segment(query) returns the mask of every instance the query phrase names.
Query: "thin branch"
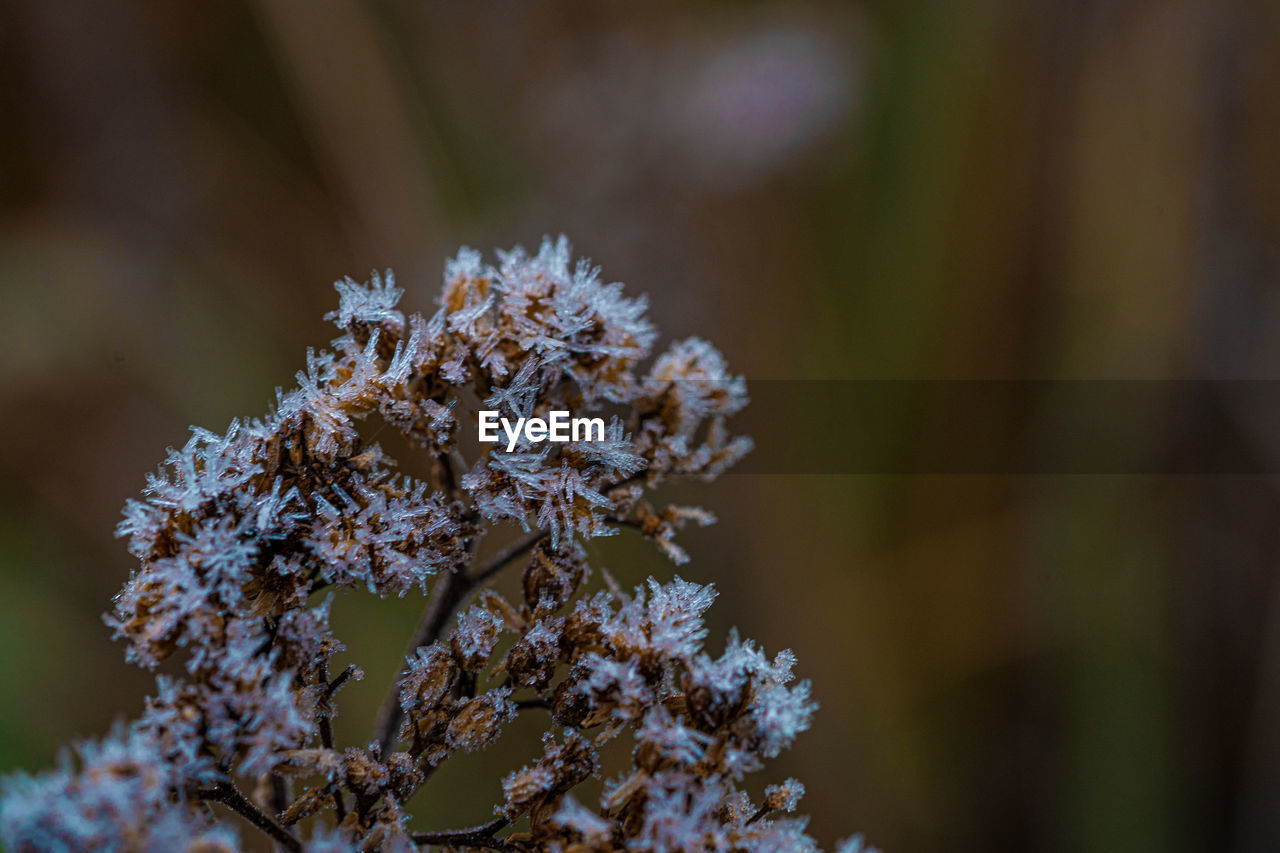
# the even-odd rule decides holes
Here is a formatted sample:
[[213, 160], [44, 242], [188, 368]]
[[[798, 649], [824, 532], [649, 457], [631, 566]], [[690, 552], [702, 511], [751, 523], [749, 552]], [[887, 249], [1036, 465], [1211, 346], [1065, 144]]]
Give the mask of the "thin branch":
[[509, 824], [508, 819], [500, 817], [483, 825], [457, 830], [413, 834], [412, 840], [419, 845], [428, 845], [474, 847], [480, 847], [496, 850], [507, 850], [506, 844], [494, 838], [495, 834]]
[[291, 798], [290, 787], [286, 779], [279, 774], [274, 773], [270, 774], [271, 793], [271, 810], [278, 815], [287, 809]]
[[357, 668], [354, 664], [350, 664], [332, 682], [328, 682], [324, 691], [324, 696], [326, 700], [331, 699], [338, 689], [346, 683], [354, 674]]
[[[431, 599], [421, 618], [405, 655], [405, 660], [419, 649], [429, 645], [440, 637], [446, 624], [473, 589], [506, 567], [510, 562], [531, 549], [548, 534], [540, 530], [527, 535], [498, 553], [472, 574], [457, 572], [442, 575], [434, 588]], [[389, 754], [403, 714], [399, 699], [402, 676], [397, 676], [391, 691], [385, 698], [379, 711], [373, 737], [374, 741], [380, 745], [383, 757]]]
[[[330, 750], [334, 749], [332, 725], [328, 715], [322, 715], [319, 721], [319, 730], [322, 746]], [[335, 787], [332, 793], [336, 822], [341, 823], [347, 814], [345, 802], [341, 788]]]
[[[405, 655], [406, 660], [419, 648], [429, 645], [437, 639], [447, 621], [470, 590], [472, 584], [462, 572], [451, 572], [441, 576], [434, 589], [430, 601], [421, 618]], [[395, 738], [403, 712], [400, 703], [400, 692], [402, 676], [398, 674], [378, 713], [373, 739], [381, 748], [381, 755], [388, 755]]]
[[538, 708], [551, 710], [552, 705], [548, 699], [540, 697], [517, 700], [513, 703], [518, 710], [534, 708]]
[[612, 484], [606, 485], [601, 488], [601, 492], [610, 492], [630, 485], [636, 482], [644, 480], [647, 478], [649, 472], [647, 468]]
[[[324, 695], [326, 702], [331, 699], [336, 690], [349, 678], [354, 671], [354, 666], [350, 665], [332, 682], [328, 681], [327, 661], [321, 664], [320, 683], [324, 685]], [[322, 746], [330, 751], [334, 750], [334, 741], [330, 710], [327, 710], [319, 716], [319, 733]], [[335, 810], [335, 816], [338, 823], [342, 822], [346, 815], [346, 808], [344, 799], [341, 789], [335, 786], [332, 796]], [[281, 808], [277, 813], [281, 813], [285, 810]]]
[[254, 826], [270, 836], [292, 853], [300, 853], [303, 849], [301, 842], [277, 822], [263, 812], [228, 781], [220, 781], [210, 788], [196, 789], [190, 793], [193, 799], [220, 803], [238, 814]]
[[504, 568], [513, 560], [530, 550], [549, 534], [542, 531], [535, 531], [526, 535], [494, 556], [471, 575], [469, 580], [472, 584], [477, 585], [484, 582]]
[[452, 497], [457, 497], [458, 493], [457, 477], [448, 451], [441, 451], [435, 458], [438, 469], [439, 484], [442, 490]]

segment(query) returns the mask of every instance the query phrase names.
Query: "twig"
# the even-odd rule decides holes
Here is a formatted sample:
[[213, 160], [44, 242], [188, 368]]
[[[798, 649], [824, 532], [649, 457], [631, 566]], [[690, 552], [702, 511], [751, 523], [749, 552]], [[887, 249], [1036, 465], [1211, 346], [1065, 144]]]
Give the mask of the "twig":
[[273, 772], [270, 776], [271, 794], [271, 809], [277, 815], [285, 811], [288, 807], [291, 797], [287, 780], [283, 777]]
[[[328, 715], [322, 715], [319, 721], [319, 730], [322, 746], [330, 750], [334, 749], [332, 725]], [[335, 787], [332, 793], [336, 821], [340, 824], [347, 815], [345, 802], [341, 788]]]
[[[472, 574], [461, 572], [444, 574], [436, 584], [430, 601], [424, 611], [405, 655], [406, 659], [418, 649], [429, 645], [440, 637], [445, 625], [473, 589], [503, 569], [512, 561], [532, 548], [548, 534], [542, 531], [534, 531], [496, 554]], [[399, 697], [402, 677], [398, 676], [379, 710], [373, 738], [380, 746], [383, 757], [389, 753], [403, 713]]]
[[[430, 600], [419, 622], [404, 658], [411, 656], [417, 649], [430, 644], [438, 638], [445, 624], [471, 588], [471, 583], [462, 572], [451, 572], [441, 576], [434, 589]], [[403, 713], [400, 703], [400, 692], [402, 676], [397, 676], [391, 690], [385, 698], [378, 714], [373, 736], [373, 741], [380, 745], [382, 755], [386, 756], [390, 751]]]
[[222, 781], [209, 788], [197, 789], [191, 792], [193, 799], [220, 803], [238, 814], [254, 826], [270, 836], [292, 853], [300, 853], [303, 849], [301, 842], [277, 822], [263, 812], [228, 781]]
[[354, 664], [350, 664], [332, 682], [328, 682], [324, 691], [324, 696], [326, 700], [330, 699], [343, 684], [352, 677], [357, 668]]
[[601, 492], [608, 492], [631, 485], [636, 482], [641, 481], [646, 479], [648, 475], [648, 470], [647, 468], [615, 483], [606, 485], [601, 488]]
[[435, 458], [438, 466], [439, 484], [444, 491], [453, 497], [457, 497], [458, 491], [457, 480], [448, 450], [437, 454]]
[[480, 847], [496, 850], [507, 850], [506, 844], [494, 838], [495, 834], [509, 824], [508, 819], [501, 817], [482, 825], [459, 830], [445, 831], [413, 834], [412, 840], [419, 845], [457, 846], [468, 847]]
[[[354, 671], [354, 666], [350, 665], [332, 682], [328, 682], [328, 673], [327, 662], [322, 662], [320, 670], [320, 681], [324, 686], [324, 695], [326, 702], [330, 699], [336, 691], [351, 675]], [[329, 750], [334, 750], [334, 742], [330, 711], [326, 710], [319, 717], [318, 725], [321, 743], [323, 747]], [[340, 788], [335, 787], [332, 794], [334, 804], [336, 821], [340, 824], [346, 816], [346, 810], [344, 798]], [[283, 812], [284, 808], [278, 811]]]
[[501, 551], [470, 575], [470, 583], [475, 584], [480, 584], [499, 572], [511, 561], [534, 547], [548, 535], [543, 531], [535, 531], [526, 535]]

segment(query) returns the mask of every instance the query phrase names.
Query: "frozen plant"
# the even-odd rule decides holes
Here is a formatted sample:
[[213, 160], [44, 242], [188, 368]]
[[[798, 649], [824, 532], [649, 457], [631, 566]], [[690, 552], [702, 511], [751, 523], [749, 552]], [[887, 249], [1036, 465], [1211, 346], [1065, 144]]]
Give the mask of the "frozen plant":
[[[679, 341], [645, 368], [655, 336], [642, 299], [629, 298], [584, 262], [573, 266], [563, 237], [531, 256], [517, 248], [490, 265], [468, 249], [447, 265], [439, 310], [429, 318], [402, 315], [390, 273], [365, 285], [339, 282], [338, 337], [328, 350], [307, 353], [305, 371], [263, 419], [234, 421], [221, 435], [200, 429], [149, 478], [142, 499], [129, 502], [119, 529], [139, 563], [107, 617], [132, 661], [150, 669], [171, 661], [139, 719], [98, 743], [81, 744], [57, 771], [5, 779], [0, 804], [0, 840], [11, 851], [222, 851], [238, 849], [237, 830], [260, 830], [286, 851], [405, 851], [427, 846], [522, 851], [814, 850], [803, 819], [790, 817], [805, 789], [794, 779], [765, 787], [762, 802], [753, 801], [741, 784], [808, 727], [815, 706], [787, 651], [771, 656], [734, 634], [718, 657], [703, 648], [714, 589], [678, 578], [623, 592], [608, 578], [591, 593], [584, 540], [632, 528], [680, 564], [688, 559], [674, 538], [682, 524], [714, 521], [704, 510], [651, 503], [648, 492], [671, 477], [714, 478], [750, 450], [750, 440], [732, 435], [725, 421], [747, 403], [745, 385], [704, 340]], [[363, 675], [355, 665], [333, 673], [329, 660], [344, 648], [328, 623], [334, 596], [359, 587], [381, 597], [430, 593], [403, 666], [365, 743], [339, 746], [331, 727], [342, 685]], [[407, 805], [439, 766], [457, 753], [488, 749], [520, 713], [548, 720], [541, 757], [492, 783], [494, 820], [478, 827], [429, 831], [413, 826]], [[512, 418], [620, 410], [594, 442], [487, 444], [468, 465], [457, 446], [469, 401]], [[429, 462], [425, 481], [405, 476], [359, 426], [376, 418], [402, 432]], [[631, 764], [588, 803], [577, 786], [601, 772], [600, 747], [623, 736], [633, 744]], [[507, 567], [523, 570], [520, 598], [508, 601], [486, 584]], [[483, 548], [482, 536], [505, 522], [523, 529], [505, 549]], [[209, 802], [244, 819], [221, 824]]]

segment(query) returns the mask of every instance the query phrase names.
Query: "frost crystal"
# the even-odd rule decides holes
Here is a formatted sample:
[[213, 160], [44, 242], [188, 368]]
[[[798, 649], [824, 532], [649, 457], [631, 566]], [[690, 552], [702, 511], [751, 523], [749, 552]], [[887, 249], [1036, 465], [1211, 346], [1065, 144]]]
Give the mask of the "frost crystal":
[[[671, 478], [712, 479], [750, 450], [750, 440], [731, 433], [727, 420], [747, 403], [746, 386], [711, 345], [697, 338], [677, 342], [645, 367], [657, 336], [642, 298], [630, 297], [586, 262], [573, 262], [563, 237], [530, 254], [516, 248], [490, 264], [467, 248], [445, 266], [445, 284], [434, 316], [404, 315], [392, 274], [338, 283], [337, 336], [328, 350], [309, 351], [296, 383], [263, 418], [232, 421], [223, 434], [196, 428], [127, 505], [118, 531], [139, 563], [106, 616], [133, 662], [164, 670], [139, 720], [99, 743], [84, 744], [54, 772], [4, 779], [0, 807], [0, 840], [10, 851], [234, 851], [239, 841], [204, 804], [216, 800], [289, 852], [408, 851], [427, 844], [526, 851], [814, 850], [802, 820], [776, 817], [795, 810], [804, 788], [795, 779], [767, 787], [759, 808], [739, 785], [808, 727], [814, 708], [807, 682], [794, 683], [789, 651], [772, 659], [734, 633], [719, 658], [705, 652], [705, 617], [715, 589], [680, 579], [590, 593], [585, 539], [633, 530], [680, 564], [689, 558], [675, 540], [684, 524], [715, 521], [701, 508], [651, 504], [651, 490]], [[343, 749], [333, 742], [338, 690], [363, 672], [353, 664], [334, 676], [329, 664], [344, 647], [330, 627], [331, 608], [350, 593], [433, 596], [368, 741]], [[471, 829], [422, 833], [405, 808], [440, 764], [456, 754], [491, 748], [509, 722], [524, 711], [550, 718], [540, 758], [503, 778], [495, 822]], [[483, 445], [477, 458], [464, 459], [456, 438], [476, 401], [515, 419], [566, 411], [608, 422], [604, 440]], [[601, 745], [624, 736], [635, 744], [631, 764], [590, 807], [569, 793], [599, 770]], [[371, 438], [384, 425], [400, 432], [426, 463], [421, 478], [406, 476]], [[484, 585], [503, 568], [523, 562], [519, 600], [509, 601]], [[484, 533], [505, 520], [527, 532], [504, 550], [481, 542]]]
[[[217, 827], [182, 796], [187, 781], [211, 776], [214, 768], [208, 763], [169, 760], [162, 742], [137, 728], [121, 731], [102, 741], [81, 743], [73, 754], [64, 753], [59, 770], [31, 777], [22, 774], [5, 779], [0, 800], [0, 839], [9, 850], [137, 850], [156, 851], [189, 849], [234, 850], [237, 846], [233, 831]], [[207, 848], [194, 847], [199, 843], [208, 844]]]

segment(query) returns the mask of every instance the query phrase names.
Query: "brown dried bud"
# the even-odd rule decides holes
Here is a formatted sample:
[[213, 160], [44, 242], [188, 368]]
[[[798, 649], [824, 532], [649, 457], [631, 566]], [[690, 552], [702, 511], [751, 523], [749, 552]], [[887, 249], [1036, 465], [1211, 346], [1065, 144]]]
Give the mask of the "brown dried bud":
[[457, 628], [450, 637], [450, 647], [454, 658], [463, 669], [469, 672], [479, 672], [485, 667], [497, 643], [502, 623], [500, 618], [482, 606], [476, 606], [459, 615]]
[[328, 776], [337, 770], [342, 757], [332, 750], [320, 748], [284, 751], [284, 760], [273, 767], [273, 772], [286, 776], [300, 776], [321, 775]]
[[503, 785], [506, 802], [504, 813], [511, 820], [524, 813], [537, 813], [539, 818], [534, 823], [541, 823], [547, 816], [545, 809], [568, 790], [593, 775], [598, 767], [598, 755], [590, 742], [575, 732], [568, 732], [563, 745], [556, 745], [551, 735], [544, 735], [544, 755], [536, 764], [526, 767], [507, 776]]
[[805, 791], [804, 785], [792, 777], [781, 784], [766, 787], [765, 793], [764, 808], [770, 811], [794, 812]]
[[540, 622], [532, 626], [511, 648], [506, 659], [506, 668], [513, 681], [519, 686], [543, 690], [554, 676], [561, 659], [561, 643], [563, 631], [563, 619], [550, 622]]
[[578, 681], [571, 677], [561, 682], [556, 689], [552, 703], [552, 712], [553, 720], [562, 727], [571, 728], [581, 727], [594, 708], [589, 696], [577, 689]]
[[506, 807], [503, 813], [510, 819], [514, 819], [532, 808], [536, 802], [554, 788], [557, 778], [551, 769], [541, 764], [534, 764], [508, 775], [504, 781], [504, 791], [506, 798]]
[[385, 763], [389, 778], [389, 787], [398, 801], [406, 801], [422, 783], [425, 777], [417, 762], [411, 754], [402, 751], [392, 754]]
[[307, 790], [301, 795], [279, 816], [280, 822], [286, 826], [290, 826], [324, 808], [330, 802], [330, 785]]
[[523, 630], [526, 623], [517, 610], [499, 594], [491, 590], [484, 590], [479, 597], [479, 604], [491, 612], [501, 620], [505, 629], [514, 632], [519, 632]]
[[481, 750], [497, 739], [500, 732], [501, 723], [514, 718], [517, 708], [509, 701], [510, 688], [499, 688], [470, 700], [457, 711], [449, 723], [446, 738], [450, 747], [474, 751]]
[[526, 603], [533, 608], [544, 606], [553, 611], [567, 603], [587, 576], [583, 555], [580, 548], [567, 552], [550, 552], [547, 545], [535, 550], [533, 557], [523, 574], [523, 592]]
[[691, 719], [706, 730], [713, 730], [728, 724], [740, 715], [745, 708], [750, 692], [747, 684], [721, 685], [714, 690], [704, 685], [686, 683], [685, 702]]
[[601, 627], [611, 614], [607, 598], [597, 596], [594, 598], [581, 600], [571, 613], [566, 618], [563, 633], [566, 646], [580, 652], [596, 650], [603, 647], [606, 642]]
[[452, 688], [459, 674], [459, 668], [448, 650], [440, 644], [419, 651], [417, 657], [411, 660], [401, 693], [401, 704], [409, 714], [423, 713], [437, 706]]
[[359, 796], [373, 798], [387, 788], [390, 778], [386, 768], [379, 762], [362, 750], [351, 748], [346, 751], [343, 758], [343, 773], [348, 787]]

